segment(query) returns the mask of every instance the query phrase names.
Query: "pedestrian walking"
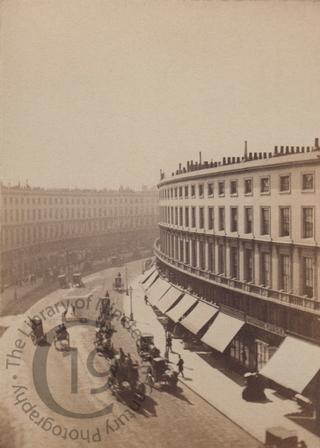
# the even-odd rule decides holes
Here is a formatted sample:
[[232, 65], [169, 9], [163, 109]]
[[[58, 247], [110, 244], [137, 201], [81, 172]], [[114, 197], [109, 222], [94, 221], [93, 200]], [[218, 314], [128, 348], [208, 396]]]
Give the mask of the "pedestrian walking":
[[171, 333], [169, 333], [166, 339], [166, 344], [167, 350], [171, 352], [171, 353], [173, 352], [172, 349], [172, 338], [170, 334]]
[[144, 297], [145, 304], [148, 305], [149, 301], [148, 303], [148, 298], [146, 294]]
[[125, 327], [126, 319], [126, 317], [124, 313], [123, 314], [120, 320], [122, 326]]
[[182, 358], [180, 357], [182, 356], [179, 356], [179, 360], [177, 364], [178, 368], [178, 375], [181, 374], [184, 379], [183, 369], [184, 371], [184, 362]]
[[121, 364], [124, 363], [124, 362], [126, 358], [125, 354], [122, 348], [120, 346], [119, 351], [120, 360]]

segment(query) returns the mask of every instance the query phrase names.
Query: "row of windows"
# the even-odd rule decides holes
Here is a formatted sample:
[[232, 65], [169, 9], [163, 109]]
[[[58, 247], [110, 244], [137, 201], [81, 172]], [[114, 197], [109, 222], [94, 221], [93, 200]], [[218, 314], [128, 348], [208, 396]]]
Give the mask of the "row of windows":
[[31, 244], [37, 242], [42, 242], [64, 236], [81, 236], [90, 233], [99, 231], [102, 232], [114, 228], [127, 228], [133, 226], [151, 225], [155, 223], [151, 219], [146, 219], [142, 217], [132, 217], [131, 219], [124, 221], [120, 220], [114, 221], [98, 221], [93, 222], [89, 221], [82, 223], [70, 224], [56, 223], [48, 225], [37, 225], [13, 228], [2, 228], [2, 240], [3, 248], [7, 249], [10, 248], [26, 244]]
[[[240, 263], [239, 250], [237, 246], [231, 246], [229, 254], [229, 272], [226, 272], [226, 250], [225, 245], [221, 244], [208, 243], [206, 249], [204, 241], [198, 241], [199, 248], [197, 249], [197, 240], [185, 241], [172, 235], [167, 234], [162, 239], [161, 247], [167, 255], [178, 260], [183, 263], [221, 275], [227, 275], [235, 279], [251, 282], [255, 281], [253, 250], [245, 248], [243, 252], [243, 279], [239, 278]], [[302, 256], [299, 263], [300, 273], [300, 289], [299, 294], [313, 297], [315, 281], [314, 276], [315, 272], [313, 256]], [[277, 272], [273, 274], [277, 275], [278, 289], [288, 292], [292, 290], [292, 263], [291, 256], [284, 254], [280, 254], [277, 261], [278, 267]], [[259, 251], [259, 286], [272, 287], [272, 264], [271, 253], [266, 251]], [[207, 262], [205, 252], [207, 249]]]
[[[198, 207], [198, 221], [197, 218], [197, 207], [160, 207], [160, 218], [164, 223], [200, 229], [205, 229], [205, 211], [207, 215], [207, 230], [215, 230], [215, 218], [214, 207]], [[217, 230], [221, 231], [240, 232], [238, 213], [238, 207], [230, 206], [230, 229], [226, 229], [226, 214], [224, 205], [217, 207]], [[301, 223], [302, 227], [301, 238], [314, 238], [314, 207], [310, 207], [306, 206], [301, 208]], [[285, 206], [279, 208], [279, 237], [291, 236], [291, 224], [292, 220], [291, 213], [291, 207]], [[260, 235], [271, 235], [271, 207], [260, 207]], [[253, 207], [244, 207], [244, 214], [243, 233], [248, 234], [252, 234], [254, 229], [253, 224]]]
[[[201, 183], [197, 185], [191, 185], [189, 189], [189, 185], [174, 187], [160, 191], [160, 196], [162, 199], [177, 198], [189, 198], [189, 192], [190, 190], [190, 198], [196, 198], [196, 186], [198, 191], [198, 197], [203, 199], [205, 192], [205, 186], [206, 184], [207, 197], [214, 197], [215, 191], [215, 185], [213, 181], [210, 181], [205, 184]], [[314, 192], [315, 182], [314, 173], [303, 173], [301, 176], [301, 190], [304, 192]], [[290, 173], [285, 175], [280, 175], [279, 180], [278, 189], [280, 193], [291, 193], [291, 177]], [[261, 176], [259, 182], [260, 182], [259, 186], [260, 194], [270, 194], [271, 190], [271, 180], [270, 176]], [[253, 178], [245, 178], [243, 181], [243, 193], [246, 195], [253, 195]], [[239, 189], [239, 181], [235, 179], [229, 181], [229, 194], [232, 196], [237, 196]], [[226, 193], [226, 181], [222, 180], [217, 182], [217, 195], [220, 197], [224, 197]]]
[[45, 205], [62, 204], [72, 204], [70, 205], [79, 204], [101, 204], [124, 203], [135, 203], [152, 202], [156, 202], [158, 198], [101, 198], [97, 199], [87, 198], [78, 198], [48, 197], [26, 197], [22, 196], [16, 197], [9, 196], [11, 197], [4, 197], [3, 200], [4, 205], [11, 204], [9, 205], [17, 204], [15, 205], [32, 204], [41, 204]]
[[114, 215], [130, 216], [128, 215], [157, 212], [157, 208], [151, 209], [136, 206], [135, 208], [128, 208], [122, 207], [118, 208], [98, 209], [61, 209], [26, 209], [28, 210], [21, 209], [11, 210], [13, 209], [3, 211], [3, 223], [12, 222], [22, 222], [31, 220], [52, 219], [60, 219], [67, 218], [65, 219], [100, 217], [104, 217]]

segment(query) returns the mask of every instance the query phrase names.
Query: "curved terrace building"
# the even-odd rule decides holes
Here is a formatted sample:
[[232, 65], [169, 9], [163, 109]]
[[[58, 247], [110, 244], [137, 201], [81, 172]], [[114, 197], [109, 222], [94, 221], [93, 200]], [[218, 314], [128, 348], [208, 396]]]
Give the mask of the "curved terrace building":
[[[318, 138], [312, 147], [275, 147], [272, 153], [245, 153], [243, 157], [223, 158], [223, 162], [188, 162], [185, 168], [181, 167], [168, 178], [162, 172], [159, 185], [160, 203], [160, 238], [154, 246], [158, 269], [173, 285], [219, 308], [220, 314], [234, 318], [232, 322], [227, 318], [219, 323], [219, 336], [228, 331], [236, 319], [239, 323], [224, 352], [237, 363], [249, 369], [263, 369], [284, 339], [289, 336], [293, 339], [307, 342], [313, 349], [320, 341], [320, 148]], [[215, 348], [215, 343], [210, 344], [210, 337], [202, 340]]]
[[61, 258], [73, 258], [68, 252], [73, 250], [73, 255], [89, 250], [98, 251], [103, 255], [122, 249], [127, 250], [143, 245], [152, 247], [154, 239], [158, 233], [157, 225], [158, 219], [158, 192], [156, 188], [150, 189], [145, 188], [140, 191], [134, 191], [129, 189], [109, 190], [69, 189], [50, 189], [0, 185], [0, 284], [9, 284], [30, 274], [42, 274], [47, 270], [62, 263]]

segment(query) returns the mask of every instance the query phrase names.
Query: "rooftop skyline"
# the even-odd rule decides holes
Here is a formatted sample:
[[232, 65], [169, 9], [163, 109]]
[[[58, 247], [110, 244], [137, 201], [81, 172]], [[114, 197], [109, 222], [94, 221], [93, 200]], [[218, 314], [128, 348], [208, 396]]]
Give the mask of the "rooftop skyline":
[[1, 3], [2, 103], [0, 177], [6, 182], [18, 182], [45, 187], [118, 188], [122, 185], [137, 189], [143, 184], [150, 186], [158, 183], [161, 169], [168, 174], [189, 160], [197, 160], [201, 150], [203, 160], [220, 160], [225, 156], [243, 156], [244, 140], [248, 140], [248, 152], [272, 151], [274, 146], [312, 146], [315, 136], [319, 135], [318, 105], [320, 101], [319, 78], [320, 73], [319, 28], [320, 4], [316, 2], [146, 2], [109, 2], [74, 0], [68, 2], [47, 0], [42, 2], [13, 0]]

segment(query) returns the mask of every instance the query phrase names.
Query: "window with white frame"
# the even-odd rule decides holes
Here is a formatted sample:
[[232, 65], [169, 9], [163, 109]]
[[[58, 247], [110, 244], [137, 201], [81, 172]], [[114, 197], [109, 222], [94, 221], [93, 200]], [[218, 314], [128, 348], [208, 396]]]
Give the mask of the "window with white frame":
[[311, 257], [302, 257], [302, 291], [303, 295], [307, 295], [309, 297], [313, 297], [313, 289], [314, 281], [313, 276], [314, 278], [313, 267], [313, 258]]
[[263, 195], [264, 194], [270, 193], [270, 178], [269, 176], [267, 177], [262, 177], [260, 180], [260, 191]]
[[312, 238], [314, 235], [314, 225], [313, 220], [314, 222], [313, 211], [313, 207], [303, 207], [302, 210], [302, 234], [303, 238]]
[[280, 236], [289, 236], [290, 234], [290, 207], [280, 207]]
[[312, 173], [306, 173], [302, 174], [302, 190], [305, 191], [313, 191], [314, 189], [314, 174]]

